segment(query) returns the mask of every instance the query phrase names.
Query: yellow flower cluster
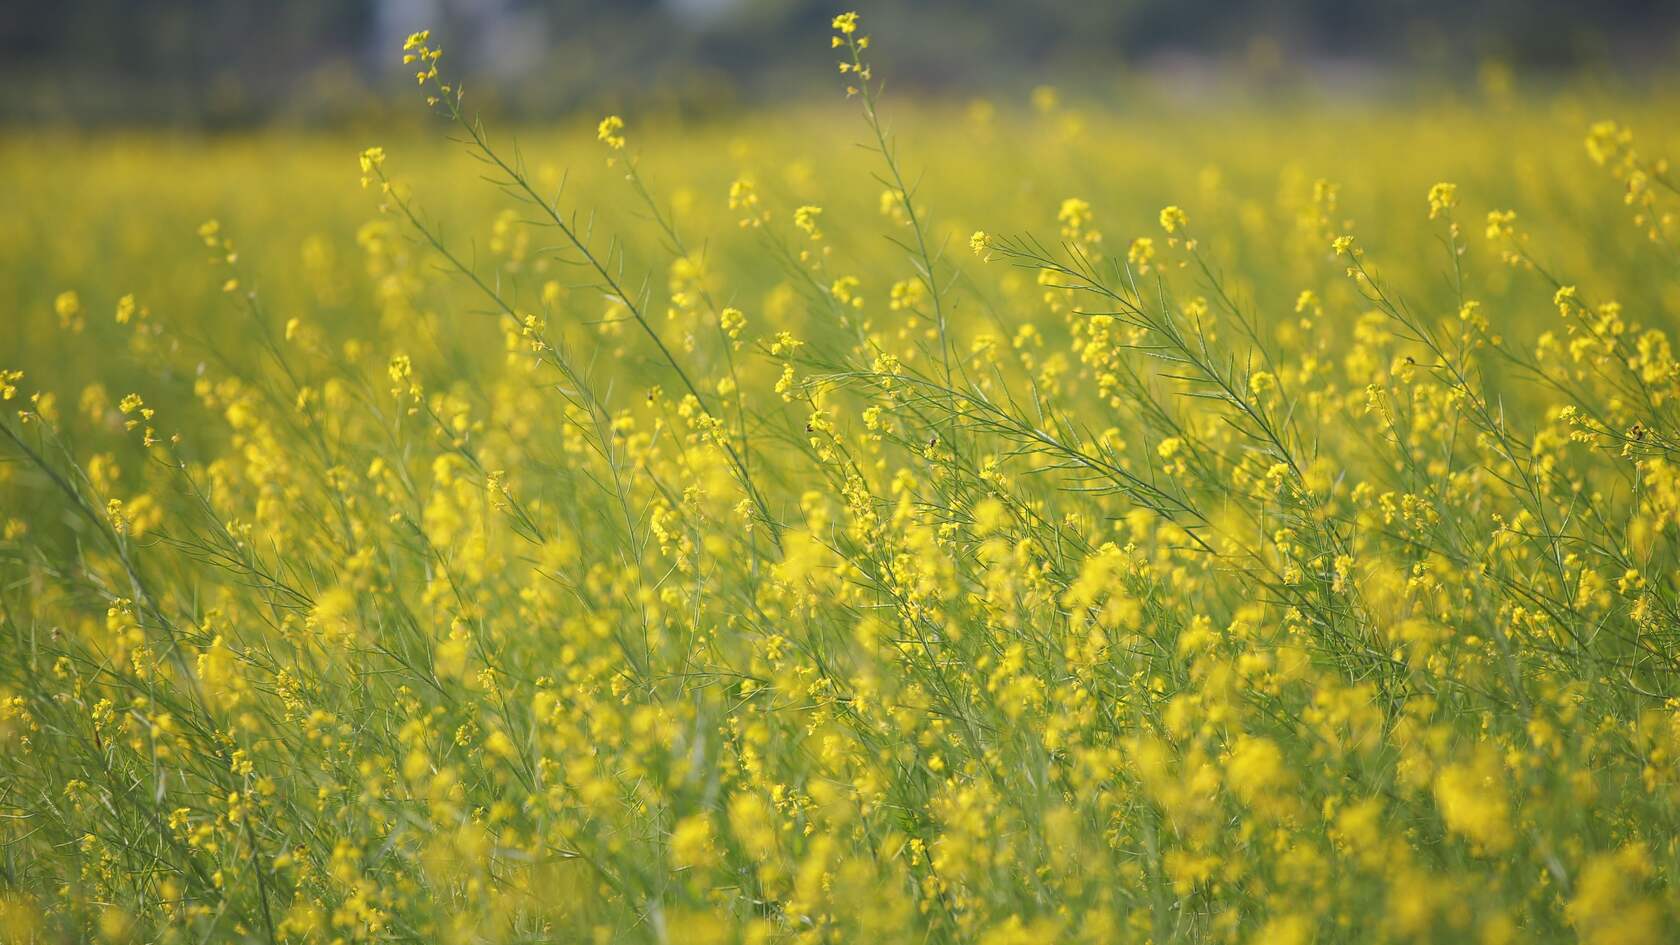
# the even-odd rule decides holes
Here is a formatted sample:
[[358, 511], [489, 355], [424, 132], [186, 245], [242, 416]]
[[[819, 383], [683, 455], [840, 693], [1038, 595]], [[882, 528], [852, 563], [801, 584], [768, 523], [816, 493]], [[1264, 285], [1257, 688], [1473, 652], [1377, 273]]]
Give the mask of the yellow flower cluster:
[[[1674, 198], [1656, 143], [1601, 123], [1581, 147], [1550, 147], [1551, 110], [1509, 113], [1494, 134], [1455, 106], [1434, 122], [1392, 119], [1422, 136], [1417, 150], [1243, 123], [1248, 164], [1222, 170], [1178, 157], [1225, 153], [1232, 129], [1177, 135], [1156, 155], [1123, 122], [1068, 125], [1074, 93], [975, 123], [926, 113], [932, 185], [889, 144], [856, 13], [831, 20], [862, 124], [801, 135], [704, 128], [690, 151], [638, 134], [641, 160], [564, 172], [496, 150], [418, 32], [404, 51], [490, 185], [443, 194], [388, 182], [405, 157], [361, 151], [362, 203], [310, 196], [358, 193], [342, 147], [248, 189], [222, 185], [255, 150], [214, 151], [183, 176], [169, 147], [59, 183], [64, 156], [0, 157], [44, 201], [0, 245], [0, 272], [20, 300], [20, 343], [0, 368], [0, 836], [7, 852], [0, 939], [23, 941], [926, 943], [1666, 942], [1674, 935], [1680, 811], [1680, 377], [1664, 271]], [[186, 186], [248, 196], [197, 232], [211, 259], [174, 250], [195, 224]], [[624, 122], [612, 115], [557, 142], [622, 150]], [[1161, 166], [1177, 203], [1146, 202], [1136, 182]], [[428, 198], [476, 222], [458, 237], [435, 227]], [[1297, 169], [1335, 160], [1350, 168], [1346, 190]], [[1105, 262], [1103, 227], [1144, 235]], [[111, 207], [153, 207], [117, 239]], [[1423, 161], [1456, 179], [1424, 190]], [[973, 159], [984, 149], [1020, 186]]]

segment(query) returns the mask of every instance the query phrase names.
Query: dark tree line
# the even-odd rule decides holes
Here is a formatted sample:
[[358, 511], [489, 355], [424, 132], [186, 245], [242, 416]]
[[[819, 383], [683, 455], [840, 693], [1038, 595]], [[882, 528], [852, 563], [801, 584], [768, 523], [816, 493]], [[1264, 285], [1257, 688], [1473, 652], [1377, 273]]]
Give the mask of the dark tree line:
[[[543, 115], [626, 94], [682, 100], [757, 99], [800, 90], [811, 83], [835, 3], [825, 0], [62, 0], [0, 3], [0, 78], [14, 94], [0, 98], [0, 118], [231, 124], [288, 116], [329, 121], [380, 107], [401, 78], [394, 51], [404, 32], [424, 24], [439, 30], [457, 68], [485, 80], [506, 108]], [[1385, 70], [1469, 75], [1489, 55], [1521, 69], [1639, 71], [1680, 59], [1680, 4], [1669, 0], [1410, 0], [1395, 2], [1335, 0], [1034, 0], [849, 0], [879, 37], [879, 60], [902, 83], [948, 92], [981, 81], [1030, 83], [1034, 75], [1100, 74], [1170, 56], [1211, 63], [1241, 63], [1259, 47], [1286, 61], [1355, 63]]]

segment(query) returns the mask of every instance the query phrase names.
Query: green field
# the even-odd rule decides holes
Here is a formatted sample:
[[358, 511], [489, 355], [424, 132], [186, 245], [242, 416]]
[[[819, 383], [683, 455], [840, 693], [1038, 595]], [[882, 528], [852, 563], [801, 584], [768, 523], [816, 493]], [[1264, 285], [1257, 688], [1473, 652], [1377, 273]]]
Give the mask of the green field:
[[[1036, 95], [1026, 101], [919, 102], [865, 89], [832, 101], [691, 119], [654, 115], [544, 127], [481, 126], [444, 71], [423, 79], [411, 121], [387, 136], [274, 130], [239, 136], [26, 132], [0, 140], [0, 399], [0, 940], [24, 942], [1258, 942], [1667, 942], [1680, 924], [1680, 371], [1666, 333], [1680, 326], [1675, 99], [1564, 86], [1413, 100], [1246, 105]], [[842, 61], [868, 65], [859, 32], [840, 31]]]

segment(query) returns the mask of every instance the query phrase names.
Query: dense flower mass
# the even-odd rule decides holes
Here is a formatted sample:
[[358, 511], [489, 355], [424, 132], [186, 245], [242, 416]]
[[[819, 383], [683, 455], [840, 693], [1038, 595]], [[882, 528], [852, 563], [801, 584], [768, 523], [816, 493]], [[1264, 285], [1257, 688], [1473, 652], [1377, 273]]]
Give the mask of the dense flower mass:
[[[308, 214], [266, 170], [208, 224], [179, 227], [189, 268], [124, 267], [131, 245], [164, 267], [147, 223], [93, 252], [87, 224], [55, 211], [48, 177], [4, 260], [49, 247], [73, 267], [48, 289], [0, 268], [37, 307], [0, 369], [0, 940], [13, 941], [916, 943], [1669, 942], [1680, 923], [1680, 365], [1673, 356], [1676, 181], [1653, 145], [1617, 123], [1576, 121], [1569, 150], [1420, 116], [1414, 150], [1258, 127], [1234, 165], [1178, 167], [1039, 88], [1032, 111], [930, 115], [915, 158], [971, 170], [925, 176], [889, 132], [861, 18], [835, 16], [830, 39], [858, 125], [761, 138], [737, 131], [664, 157], [654, 123], [609, 116], [563, 140], [586, 156], [580, 185], [481, 124], [425, 31], [403, 47], [428, 106], [467, 154], [423, 163], [395, 142], [322, 159], [359, 207]], [[150, 167], [75, 183], [147, 191]], [[476, 209], [483, 226], [461, 235], [436, 220]], [[201, 158], [206, 192], [235, 158]], [[1303, 169], [1341, 166], [1348, 191]], [[14, 180], [37, 165], [0, 150]]]

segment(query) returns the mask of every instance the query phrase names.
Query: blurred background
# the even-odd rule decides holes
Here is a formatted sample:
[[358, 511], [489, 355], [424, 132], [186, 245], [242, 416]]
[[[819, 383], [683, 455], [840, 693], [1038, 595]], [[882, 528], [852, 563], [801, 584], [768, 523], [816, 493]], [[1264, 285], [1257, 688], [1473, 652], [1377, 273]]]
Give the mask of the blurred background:
[[[407, 83], [397, 52], [407, 32], [428, 25], [445, 39], [452, 69], [468, 78], [479, 107], [533, 120], [604, 107], [661, 107], [706, 112], [832, 89], [832, 77], [810, 67], [823, 57], [832, 0], [65, 0], [0, 4], [0, 120], [13, 124], [146, 125], [217, 128], [270, 124], [343, 125], [381, 115]], [[1669, 0], [1399, 0], [1395, 2], [1174, 0], [988, 0], [846, 1], [858, 7], [878, 41], [877, 61], [900, 88], [961, 101], [983, 81], [987, 93], [1030, 89], [1046, 78], [1100, 95], [1131, 83], [1154, 85], [1172, 95], [1409, 95], [1464, 86], [1496, 89], [1511, 77], [1640, 84], [1680, 59], [1680, 4]]]

